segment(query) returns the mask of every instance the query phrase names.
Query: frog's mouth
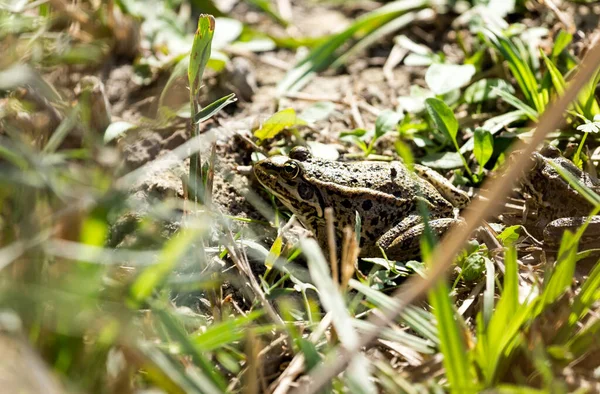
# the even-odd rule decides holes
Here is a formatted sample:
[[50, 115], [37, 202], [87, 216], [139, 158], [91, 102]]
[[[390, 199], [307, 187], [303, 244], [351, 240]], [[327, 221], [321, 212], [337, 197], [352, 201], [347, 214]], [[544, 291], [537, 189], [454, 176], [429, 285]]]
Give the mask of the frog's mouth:
[[254, 172], [256, 177], [262, 185], [280, 200], [288, 209], [297, 214], [303, 214], [307, 211], [312, 211], [317, 209], [319, 216], [322, 216], [322, 210], [311, 206], [307, 202], [303, 202], [304, 199], [297, 195], [298, 185], [297, 180], [287, 180], [280, 174], [281, 168], [277, 163], [265, 160], [258, 162], [254, 165]]
[[290, 199], [289, 192], [279, 183], [283, 181], [278, 172], [278, 166], [270, 161], [263, 160], [258, 162], [254, 165], [254, 173], [259, 182], [272, 193], [281, 199], [286, 201]]

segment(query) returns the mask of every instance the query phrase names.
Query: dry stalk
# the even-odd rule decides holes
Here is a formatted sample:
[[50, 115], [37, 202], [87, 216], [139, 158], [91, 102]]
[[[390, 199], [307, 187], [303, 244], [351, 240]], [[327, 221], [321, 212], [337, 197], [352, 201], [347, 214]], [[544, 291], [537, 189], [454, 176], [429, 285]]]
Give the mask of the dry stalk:
[[333, 210], [330, 206], [325, 209], [325, 216], [327, 228], [328, 247], [329, 251], [329, 257], [331, 269], [332, 278], [334, 283], [339, 284], [338, 265], [337, 256], [337, 252], [334, 227], [334, 223]]
[[343, 371], [356, 353], [376, 339], [382, 329], [390, 324], [407, 306], [424, 296], [444, 275], [453, 262], [454, 256], [458, 253], [473, 231], [487, 218], [492, 216], [504, 203], [511, 191], [514, 184], [531, 165], [531, 156], [538, 146], [543, 143], [545, 135], [561, 126], [564, 120], [563, 115], [579, 92], [592, 77], [600, 64], [600, 45], [596, 41], [584, 58], [582, 64], [563, 95], [549, 105], [541, 117], [530, 141], [519, 141], [512, 151], [521, 151], [512, 165], [503, 169], [502, 176], [487, 180], [483, 187], [485, 198], [474, 200], [467, 210], [464, 216], [466, 224], [460, 231], [451, 231], [445, 236], [432, 253], [431, 260], [436, 263], [431, 265], [427, 277], [413, 276], [394, 293], [395, 307], [387, 309], [382, 315], [372, 314], [369, 320], [374, 328], [363, 333], [358, 343], [352, 349], [339, 346], [338, 355], [331, 362], [315, 369], [309, 376], [311, 384], [296, 391], [306, 393], [315, 393], [321, 390], [337, 375]]
[[344, 246], [342, 259], [341, 264], [342, 275], [341, 282], [341, 290], [346, 290], [349, 280], [353, 277], [355, 268], [355, 264], [357, 260], [360, 249], [359, 249], [354, 231], [351, 228], [347, 227], [344, 230], [344, 240], [343, 244]]

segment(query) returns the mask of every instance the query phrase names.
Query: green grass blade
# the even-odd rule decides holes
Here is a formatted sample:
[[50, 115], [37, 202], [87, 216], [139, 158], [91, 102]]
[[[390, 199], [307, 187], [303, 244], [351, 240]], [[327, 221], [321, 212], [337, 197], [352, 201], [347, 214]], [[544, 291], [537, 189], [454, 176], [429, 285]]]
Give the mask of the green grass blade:
[[[410, 306], [400, 315], [400, 320], [406, 324], [416, 332], [434, 343], [439, 346], [440, 341], [437, 326], [433, 324], [434, 316], [429, 312]], [[349, 286], [354, 289], [365, 295], [369, 301], [375, 304], [376, 306], [385, 310], [394, 310], [396, 303], [392, 298], [381, 292], [371, 288], [355, 280], [350, 280]]]
[[195, 97], [198, 95], [202, 82], [202, 77], [207, 63], [210, 57], [212, 40], [215, 28], [215, 18], [211, 15], [201, 14], [198, 21], [198, 26], [194, 38], [189, 60], [188, 75], [191, 96]]
[[191, 356], [195, 365], [201, 368], [205, 376], [201, 375], [202, 379], [202, 392], [211, 393], [219, 393], [225, 391], [226, 387], [225, 379], [218, 373], [213, 364], [192, 342], [182, 326], [171, 313], [162, 308], [151, 308], [166, 330], [172, 340], [180, 346], [182, 351]]
[[[348, 312], [344, 301], [338, 289], [331, 276], [328, 265], [316, 241], [312, 239], [301, 239], [300, 244], [302, 249], [307, 258], [310, 275], [319, 292], [319, 296], [325, 309], [332, 314], [332, 323], [342, 344], [349, 349], [355, 348], [359, 341], [358, 333], [353, 328], [352, 319]], [[349, 367], [345, 375], [348, 385], [352, 388], [352, 392], [375, 393], [376, 389], [371, 379], [366, 358], [361, 355], [354, 358]]]
[[218, 99], [204, 107], [199, 111], [198, 111], [194, 120], [195, 123], [201, 123], [210, 118], [226, 106], [237, 101], [235, 93], [231, 93]]
[[138, 277], [132, 285], [130, 291], [131, 301], [136, 305], [150, 297], [156, 287], [165, 281], [167, 277], [180, 261], [188, 252], [200, 235], [202, 230], [185, 230], [180, 232], [166, 243], [163, 248], [158, 262], [156, 265], [146, 268]]
[[[377, 38], [382, 34], [375, 32], [395, 19], [409, 12], [421, 9], [429, 5], [429, 0], [397, 0], [364, 15], [343, 31], [331, 37], [316, 47], [301, 61], [291, 70], [287, 74], [279, 84], [277, 90], [279, 94], [297, 91], [303, 87], [315, 74], [333, 65], [337, 67], [345, 63], [348, 59], [347, 52], [353, 53], [370, 45], [374, 41], [373, 37]], [[403, 20], [395, 25], [396, 29], [406, 24], [408, 20]], [[358, 40], [358, 43], [352, 43], [351, 40]], [[360, 43], [364, 38], [368, 41]], [[369, 40], [369, 35], [373, 35]], [[353, 48], [358, 45], [357, 49]]]
[[499, 89], [493, 88], [493, 91], [500, 97], [509, 104], [521, 111], [532, 121], [537, 122], [538, 120], [538, 114], [535, 109], [531, 107], [518, 98], [514, 95], [506, 91]]
[[[449, 287], [445, 281], [439, 281], [428, 293], [428, 298], [437, 322], [437, 326], [440, 339], [440, 349], [444, 357], [443, 361], [451, 393], [464, 393], [477, 392], [473, 377], [472, 370], [462, 330], [464, 324], [458, 324], [462, 317], [454, 310]], [[421, 251], [423, 259], [427, 265], [431, 266], [430, 254], [434, 246], [434, 237], [430, 227], [425, 223], [426, 232], [421, 241]]]

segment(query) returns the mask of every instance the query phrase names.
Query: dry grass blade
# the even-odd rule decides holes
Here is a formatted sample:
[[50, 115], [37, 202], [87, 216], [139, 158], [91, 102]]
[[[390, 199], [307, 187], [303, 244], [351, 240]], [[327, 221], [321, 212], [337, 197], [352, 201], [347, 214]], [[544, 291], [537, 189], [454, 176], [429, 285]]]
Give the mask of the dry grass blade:
[[413, 276], [395, 293], [396, 307], [381, 315], [373, 314], [370, 321], [377, 328], [362, 335], [357, 345], [351, 348], [342, 348], [338, 356], [329, 364], [317, 369], [310, 376], [311, 383], [301, 391], [309, 394], [319, 392], [335, 376], [343, 371], [355, 354], [374, 340], [383, 328], [389, 324], [410, 304], [424, 295], [445, 273], [469, 236], [486, 218], [492, 215], [504, 202], [516, 181], [530, 165], [530, 157], [537, 147], [543, 142], [546, 135], [558, 128], [563, 121], [563, 115], [571, 103], [576, 99], [579, 92], [585, 86], [596, 71], [600, 62], [600, 44], [596, 41], [585, 57], [579, 70], [562, 96], [548, 107], [541, 117], [538, 125], [529, 142], [520, 142], [512, 151], [521, 151], [510, 167], [504, 169], [502, 175], [486, 182], [483, 187], [485, 198], [475, 200], [467, 210], [465, 216], [466, 226], [459, 231], [453, 231], [440, 242], [430, 258], [435, 264], [428, 272], [428, 277]]
[[334, 283], [339, 284], [338, 265], [337, 257], [337, 253], [334, 226], [333, 208], [329, 207], [325, 209], [325, 217], [327, 225], [327, 232], [329, 253], [329, 257], [332, 276]]

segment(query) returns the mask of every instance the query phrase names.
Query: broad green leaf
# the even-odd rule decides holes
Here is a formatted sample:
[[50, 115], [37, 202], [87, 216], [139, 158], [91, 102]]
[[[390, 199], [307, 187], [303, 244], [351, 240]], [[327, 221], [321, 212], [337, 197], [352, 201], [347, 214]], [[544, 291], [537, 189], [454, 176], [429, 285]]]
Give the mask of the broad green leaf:
[[226, 106], [237, 101], [237, 99], [234, 92], [218, 99], [204, 107], [197, 113], [194, 119], [194, 123], [201, 123], [210, 118]]
[[504, 229], [497, 237], [505, 246], [512, 246], [517, 241], [520, 236], [521, 226], [519, 225], [514, 225]]
[[185, 77], [186, 73], [190, 70], [190, 59], [189, 54], [181, 57], [171, 72], [167, 81], [161, 92], [159, 99], [159, 108], [163, 107], [165, 99], [168, 95], [175, 83]]
[[137, 128], [137, 126], [128, 122], [122, 121], [117, 121], [110, 124], [107, 128], [104, 134], [104, 142], [105, 144], [110, 142], [123, 135], [128, 131]]
[[482, 128], [476, 128], [474, 134], [474, 154], [476, 159], [480, 166], [480, 172], [491, 157], [493, 153], [494, 147], [494, 139], [492, 134], [488, 131]]
[[460, 168], [463, 164], [463, 162], [460, 154], [456, 152], [446, 151], [448, 152], [439, 152], [430, 154], [420, 159], [421, 164], [425, 165], [432, 168], [442, 170], [448, 170]]
[[202, 82], [203, 73], [211, 54], [211, 45], [215, 27], [215, 18], [211, 15], [201, 14], [198, 21], [198, 26], [195, 34], [189, 61], [188, 74], [189, 85], [191, 90], [191, 94], [194, 98], [198, 95]]
[[467, 85], [471, 80], [476, 71], [474, 66], [470, 64], [460, 65], [433, 63], [428, 69], [425, 76], [425, 80], [430, 90], [438, 95], [442, 95]]
[[381, 112], [376, 120], [375, 127], [375, 137], [376, 139], [380, 137], [387, 132], [395, 131], [397, 125], [403, 116], [402, 114], [389, 109]]
[[335, 109], [335, 104], [331, 102], [327, 101], [321, 101], [313, 104], [305, 109], [299, 114], [299, 118], [309, 123], [315, 123], [315, 122], [327, 119]]
[[285, 129], [300, 125], [306, 124], [306, 122], [299, 118], [293, 108], [287, 108], [276, 113], [266, 120], [260, 129], [256, 130], [254, 133], [255, 137], [261, 140], [273, 138]]
[[425, 100], [426, 108], [435, 125], [442, 133], [446, 135], [449, 140], [455, 142], [458, 130], [458, 123], [453, 112], [442, 100], [435, 98], [429, 98]]

